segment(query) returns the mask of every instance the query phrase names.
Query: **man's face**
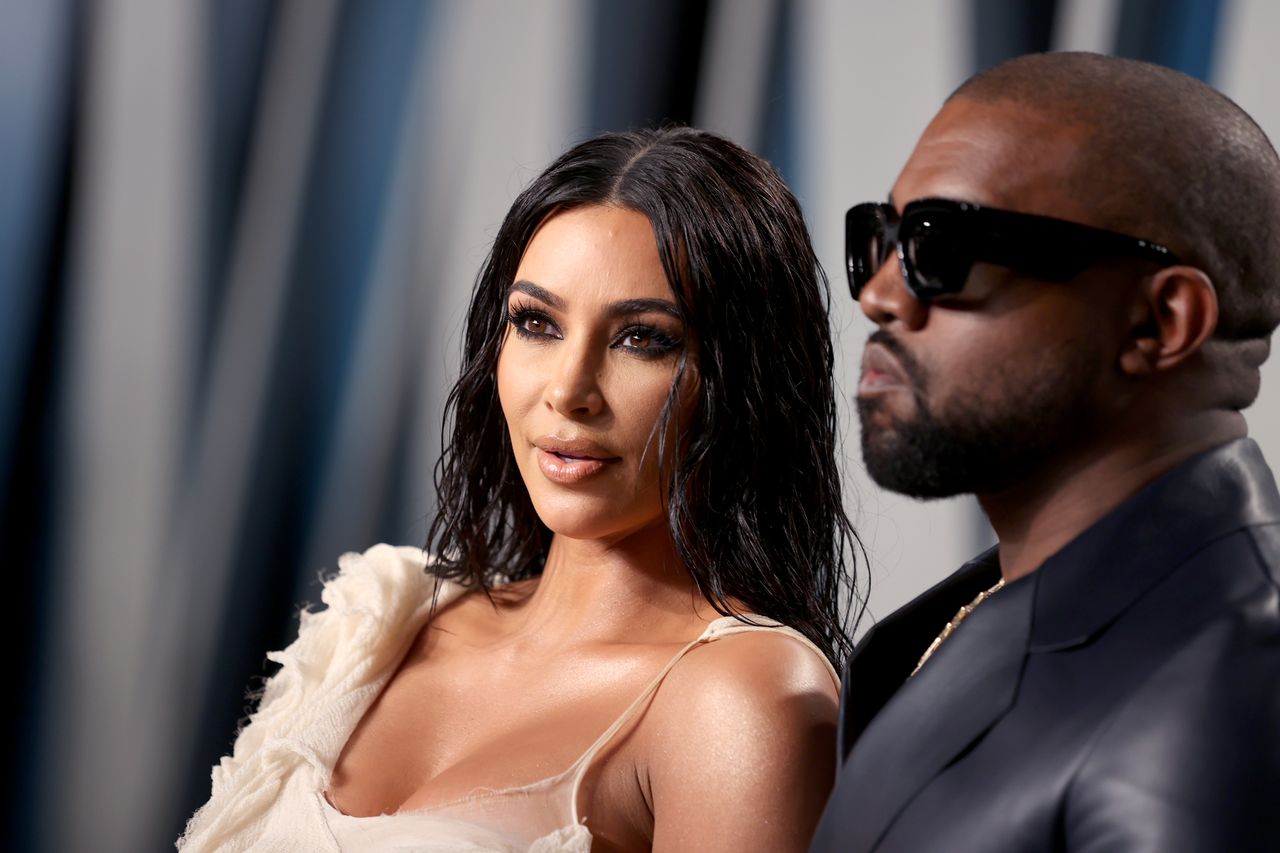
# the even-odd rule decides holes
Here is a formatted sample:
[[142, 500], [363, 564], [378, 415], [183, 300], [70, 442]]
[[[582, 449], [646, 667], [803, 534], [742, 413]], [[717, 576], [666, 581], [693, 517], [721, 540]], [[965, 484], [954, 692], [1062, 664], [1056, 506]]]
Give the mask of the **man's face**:
[[[906, 288], [895, 260], [889, 261], [861, 291], [860, 307], [878, 327], [866, 346], [858, 398], [864, 460], [871, 476], [882, 486], [917, 497], [996, 493], [1034, 474], [1052, 460], [1093, 438], [1115, 404], [1114, 369], [1125, 320], [1122, 300], [1126, 289], [1109, 268], [1089, 269], [1071, 282], [1054, 284], [1025, 278], [1010, 269], [975, 263], [962, 292], [926, 303], [915, 300]], [[891, 200], [899, 211], [912, 200], [944, 198], [1093, 224], [1089, 211], [1074, 199], [1102, 189], [1071, 185], [1076, 151], [1083, 136], [1017, 106], [971, 102], [959, 97], [944, 107], [925, 132], [895, 184]]]

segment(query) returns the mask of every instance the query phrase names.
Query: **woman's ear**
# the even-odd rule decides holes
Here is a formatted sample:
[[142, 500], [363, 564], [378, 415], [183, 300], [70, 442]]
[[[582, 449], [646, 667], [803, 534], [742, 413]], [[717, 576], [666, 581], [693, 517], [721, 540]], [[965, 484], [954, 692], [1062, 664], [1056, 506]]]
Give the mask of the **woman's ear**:
[[1197, 352], [1214, 332], [1218, 318], [1218, 301], [1213, 283], [1205, 273], [1197, 268], [1178, 265], [1161, 270], [1146, 280], [1135, 290], [1130, 312], [1130, 336], [1120, 355], [1121, 370], [1132, 375], [1150, 374], [1175, 367]]

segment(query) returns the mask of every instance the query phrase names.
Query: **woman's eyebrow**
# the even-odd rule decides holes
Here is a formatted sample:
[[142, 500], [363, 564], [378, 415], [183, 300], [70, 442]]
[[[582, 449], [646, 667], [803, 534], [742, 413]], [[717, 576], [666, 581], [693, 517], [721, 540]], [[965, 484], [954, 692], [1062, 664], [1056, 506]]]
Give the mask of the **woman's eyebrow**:
[[526, 280], [520, 280], [513, 283], [508, 290], [508, 295], [513, 292], [523, 292], [545, 303], [556, 310], [564, 310], [565, 306], [564, 300], [546, 289]]
[[662, 299], [642, 298], [621, 301], [612, 303], [608, 306], [608, 316], [615, 317], [626, 316], [653, 311], [667, 314], [676, 319], [681, 319], [679, 310], [673, 302]]
[[[613, 302], [607, 308], [607, 315], [614, 318], [653, 311], [666, 314], [678, 320], [682, 318], [676, 304], [668, 300], [656, 298], [640, 298]], [[540, 300], [556, 310], [565, 310], [566, 304], [561, 297], [538, 285], [526, 280], [518, 280], [509, 287], [508, 293], [521, 292]]]

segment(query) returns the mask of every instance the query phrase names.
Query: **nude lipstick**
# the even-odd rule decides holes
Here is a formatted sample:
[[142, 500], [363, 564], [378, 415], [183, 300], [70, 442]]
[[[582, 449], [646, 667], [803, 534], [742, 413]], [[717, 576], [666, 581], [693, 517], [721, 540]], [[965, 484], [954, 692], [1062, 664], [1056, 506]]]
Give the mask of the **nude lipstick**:
[[539, 468], [548, 479], [559, 484], [570, 485], [580, 482], [603, 471], [609, 464], [619, 461], [620, 457], [614, 456], [607, 449], [592, 441], [580, 438], [569, 439], [552, 436], [545, 436], [534, 441]]

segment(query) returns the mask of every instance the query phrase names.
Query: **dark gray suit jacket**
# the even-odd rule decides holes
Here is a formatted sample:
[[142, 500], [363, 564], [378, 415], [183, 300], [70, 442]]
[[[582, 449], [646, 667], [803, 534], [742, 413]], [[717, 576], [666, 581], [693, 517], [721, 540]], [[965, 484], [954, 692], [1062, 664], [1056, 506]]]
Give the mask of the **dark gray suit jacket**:
[[1009, 585], [976, 609], [915, 677], [907, 678], [918, 657], [956, 609], [999, 578], [993, 549], [875, 626], [857, 647], [845, 671], [838, 782], [813, 842], [812, 851], [974, 851], [1280, 851], [1280, 494], [1255, 442], [1243, 438], [1189, 459], [1108, 514], [1029, 576]]

